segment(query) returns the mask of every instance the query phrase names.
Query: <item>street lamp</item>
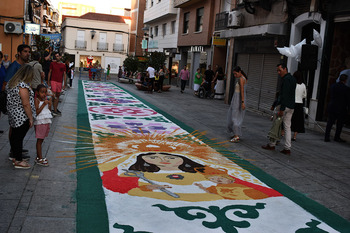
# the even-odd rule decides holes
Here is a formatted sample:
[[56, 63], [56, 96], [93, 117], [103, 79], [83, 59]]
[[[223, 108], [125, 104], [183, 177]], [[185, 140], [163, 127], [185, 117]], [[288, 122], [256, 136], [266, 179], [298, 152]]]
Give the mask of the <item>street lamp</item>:
[[89, 32], [91, 33], [91, 39], [93, 39], [96, 33], [97, 32], [93, 30]]

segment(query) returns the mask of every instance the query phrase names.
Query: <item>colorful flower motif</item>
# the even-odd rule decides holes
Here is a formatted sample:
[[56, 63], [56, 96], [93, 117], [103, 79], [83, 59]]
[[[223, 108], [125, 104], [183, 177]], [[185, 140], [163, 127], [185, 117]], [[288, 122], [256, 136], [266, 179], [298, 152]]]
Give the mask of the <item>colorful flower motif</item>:
[[128, 116], [150, 116], [155, 115], [158, 113], [157, 112], [151, 109], [140, 108], [136, 107], [122, 106], [95, 106], [89, 108], [89, 111], [95, 113], [99, 113], [109, 115]]

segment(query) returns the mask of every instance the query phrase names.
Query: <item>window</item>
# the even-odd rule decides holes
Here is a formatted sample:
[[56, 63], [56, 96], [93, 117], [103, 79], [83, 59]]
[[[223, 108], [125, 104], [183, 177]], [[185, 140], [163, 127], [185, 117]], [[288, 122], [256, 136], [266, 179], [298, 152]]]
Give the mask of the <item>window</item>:
[[152, 39], [153, 37], [153, 29], [154, 28], [150, 27], [150, 33], [149, 34]]
[[171, 34], [175, 34], [175, 31], [176, 21], [172, 21], [171, 24]]
[[203, 8], [198, 8], [196, 14], [197, 12], [196, 17], [196, 32], [200, 32], [202, 31], [203, 21], [204, 8], [202, 7]]
[[184, 18], [183, 29], [183, 33], [186, 34], [189, 32], [189, 19], [190, 13], [188, 12], [186, 13], [184, 13]]
[[166, 23], [162, 25], [163, 38], [166, 34], [167, 26], [167, 24]]
[[158, 26], [155, 26], [155, 35], [153, 36], [157, 37], [158, 35]]

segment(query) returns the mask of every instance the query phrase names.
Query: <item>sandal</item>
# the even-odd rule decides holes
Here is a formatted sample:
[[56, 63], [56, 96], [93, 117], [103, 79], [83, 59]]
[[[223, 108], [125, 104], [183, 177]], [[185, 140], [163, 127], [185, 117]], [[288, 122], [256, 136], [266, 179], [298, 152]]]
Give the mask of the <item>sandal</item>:
[[21, 160], [23, 161], [15, 161], [13, 162], [14, 168], [21, 169], [29, 169], [31, 168], [27, 161]]
[[240, 141], [240, 139], [237, 135], [236, 137], [234, 137], [229, 141], [231, 142], [236, 143]]
[[39, 159], [38, 156], [35, 160], [35, 162], [37, 165], [44, 166], [49, 166], [49, 164], [46, 158]]

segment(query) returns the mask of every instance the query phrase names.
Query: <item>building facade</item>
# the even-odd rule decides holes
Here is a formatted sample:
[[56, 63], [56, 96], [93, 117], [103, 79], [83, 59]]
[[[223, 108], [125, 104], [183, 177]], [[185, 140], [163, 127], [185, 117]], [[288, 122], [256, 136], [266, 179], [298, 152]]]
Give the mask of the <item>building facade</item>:
[[276, 64], [283, 62], [277, 48], [286, 45], [288, 38], [288, 15], [285, 7], [286, 1], [275, 1], [271, 4], [264, 5], [257, 2], [235, 0], [231, 1], [232, 7], [231, 11], [220, 13], [226, 15], [227, 28], [219, 31], [220, 37], [229, 40], [227, 49], [229, 55], [227, 61], [228, 70], [225, 101], [229, 103], [233, 94], [233, 88], [234, 78], [232, 72], [233, 67], [240, 66], [247, 75], [249, 80], [247, 87], [247, 107], [256, 110], [268, 113], [275, 98], [275, 95], [279, 88], [279, 79], [276, 70]]
[[138, 57], [143, 56], [142, 43], [142, 41], [144, 37], [144, 33], [143, 29], [144, 25], [143, 23], [144, 13], [146, 2], [143, 0], [132, 0], [131, 5], [131, 11], [130, 15], [132, 20], [131, 21], [130, 30], [129, 51], [129, 55], [133, 55]]
[[[166, 63], [169, 70], [173, 70], [178, 71], [178, 61], [175, 61], [175, 55], [177, 51], [178, 40], [179, 10], [178, 8], [174, 8], [174, 0], [164, 0], [162, 1], [146, 1], [146, 7], [144, 15], [144, 19], [145, 31], [147, 36], [148, 42], [148, 52], [164, 52], [167, 58]], [[158, 70], [160, 67], [154, 67]]]
[[129, 42], [129, 25], [125, 23], [123, 17], [119, 16], [94, 13], [89, 13], [77, 18], [73, 18], [65, 17], [65, 18], [62, 24], [62, 37], [63, 51], [71, 55], [75, 56], [75, 67], [87, 67], [91, 60], [93, 65], [96, 64], [100, 64], [104, 69], [108, 67], [108, 63], [111, 67], [111, 73], [117, 73], [119, 66], [123, 64], [128, 52]]
[[179, 18], [178, 41], [178, 48], [181, 59], [180, 57], [179, 71], [186, 64], [190, 71], [190, 79], [189, 84], [191, 88], [193, 85], [193, 79], [197, 68], [205, 69], [206, 66], [213, 63], [213, 59], [212, 38], [214, 30], [214, 22], [215, 15], [219, 12], [218, 1], [210, 0], [205, 0], [201, 1], [195, 0], [174, 0], [174, 7], [180, 8]]

